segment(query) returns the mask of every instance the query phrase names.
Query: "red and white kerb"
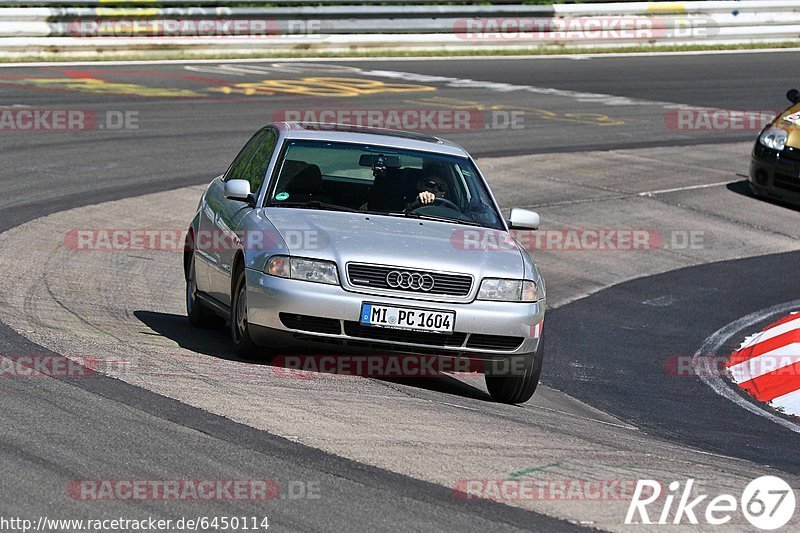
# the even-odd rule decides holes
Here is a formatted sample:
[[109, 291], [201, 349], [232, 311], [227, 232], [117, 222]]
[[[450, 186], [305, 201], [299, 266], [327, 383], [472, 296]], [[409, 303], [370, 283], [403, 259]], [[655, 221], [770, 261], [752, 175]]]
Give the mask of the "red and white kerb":
[[731, 377], [738, 386], [760, 401], [768, 403], [775, 408], [787, 413], [800, 415], [800, 313], [795, 312], [768, 326], [762, 331], [747, 338], [739, 349], [733, 353], [727, 364]]

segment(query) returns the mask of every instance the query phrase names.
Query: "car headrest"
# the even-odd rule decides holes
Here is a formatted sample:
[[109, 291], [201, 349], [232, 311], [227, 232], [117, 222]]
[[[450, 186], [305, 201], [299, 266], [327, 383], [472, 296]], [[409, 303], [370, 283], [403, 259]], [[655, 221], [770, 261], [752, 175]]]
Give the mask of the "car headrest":
[[289, 180], [300, 171], [309, 165], [309, 164], [304, 161], [296, 160], [292, 160], [286, 159], [283, 163], [280, 176], [280, 181], [285, 182]]
[[288, 182], [284, 190], [290, 194], [307, 195], [313, 195], [318, 194], [322, 191], [323, 183], [322, 176], [320, 168], [314, 164], [306, 164], [306, 166], [294, 174]]
[[402, 169], [391, 168], [387, 168], [385, 173], [376, 176], [370, 189], [368, 196], [368, 204], [371, 209], [379, 210], [396, 211], [404, 209], [405, 188], [402, 177], [403, 173]]

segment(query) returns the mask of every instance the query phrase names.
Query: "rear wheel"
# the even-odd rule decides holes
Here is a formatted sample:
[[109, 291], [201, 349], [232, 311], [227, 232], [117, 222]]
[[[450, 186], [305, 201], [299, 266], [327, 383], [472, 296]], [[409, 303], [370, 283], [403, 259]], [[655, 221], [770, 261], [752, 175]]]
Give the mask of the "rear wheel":
[[240, 262], [234, 273], [231, 298], [231, 336], [234, 347], [237, 353], [243, 356], [252, 356], [257, 354], [261, 350], [251, 337], [248, 324], [247, 295], [247, 288], [245, 271]]
[[197, 298], [197, 288], [194, 253], [192, 253], [186, 278], [186, 307], [188, 320], [191, 326], [199, 328], [217, 328], [224, 324], [224, 320], [209, 309], [205, 307], [202, 301]]
[[485, 381], [489, 392], [493, 399], [502, 403], [515, 404], [524, 403], [532, 397], [538, 385], [542, 369], [544, 350], [544, 338], [542, 337], [535, 353], [521, 356], [514, 356], [503, 362], [487, 363], [485, 375]]

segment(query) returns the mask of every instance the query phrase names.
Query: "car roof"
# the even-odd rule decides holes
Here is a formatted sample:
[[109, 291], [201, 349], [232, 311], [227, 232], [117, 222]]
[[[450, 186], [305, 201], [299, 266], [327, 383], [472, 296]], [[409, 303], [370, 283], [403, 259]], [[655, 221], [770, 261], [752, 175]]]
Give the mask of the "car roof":
[[284, 133], [287, 139], [332, 141], [384, 146], [393, 148], [423, 151], [465, 157], [469, 157], [468, 153], [460, 146], [450, 141], [431, 135], [406, 131], [341, 124], [306, 122], [281, 122], [272, 124]]

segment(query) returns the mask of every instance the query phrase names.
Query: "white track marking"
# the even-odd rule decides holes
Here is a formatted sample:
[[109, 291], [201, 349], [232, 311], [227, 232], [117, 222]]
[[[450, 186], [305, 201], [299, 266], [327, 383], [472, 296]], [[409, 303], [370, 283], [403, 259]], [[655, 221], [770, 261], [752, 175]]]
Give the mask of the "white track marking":
[[796, 390], [786, 394], [775, 398], [770, 402], [772, 406], [790, 413], [800, 413], [800, 390]]
[[[776, 314], [787, 313], [800, 307], [800, 300], [795, 300], [767, 308], [747, 315], [719, 329], [706, 339], [694, 355], [693, 366], [699, 369], [702, 365], [698, 362], [702, 358], [717, 355], [718, 350], [725, 344], [732, 335], [759, 322], [763, 321]], [[708, 385], [719, 395], [731, 401], [740, 407], [754, 414], [761, 416], [794, 432], [800, 433], [800, 426], [793, 422], [769, 412], [748, 401], [736, 392], [719, 376], [713, 376], [709, 373], [699, 372], [699, 378]]]
[[697, 109], [696, 106], [665, 101], [657, 101], [602, 93], [598, 93], [516, 84], [453, 77], [386, 70], [359, 70], [352, 71], [361, 75], [400, 80], [406, 82], [433, 83], [441, 83], [447, 87], [461, 89], [479, 89], [503, 93], [520, 92], [526, 92], [539, 95], [570, 98], [579, 102], [603, 105], [615, 107], [624, 106], [655, 106], [667, 109]]
[[764, 332], [760, 332], [757, 338], [753, 338], [753, 343], [757, 342], [760, 343], [793, 330], [800, 328], [800, 316], [797, 318], [770, 329]]
[[461, 405], [445, 402], [437, 402], [443, 405], [445, 405], [462, 409], [473, 411], [478, 411], [478, 409]]
[[731, 183], [731, 180], [726, 180], [726, 181], [704, 184], [681, 187], [666, 189], [651, 191], [647, 191], [638, 193], [638, 196], [645, 196], [649, 197], [654, 195], [691, 190], [709, 188], [724, 185]]
[[534, 409], [547, 411], [562, 414], [568, 417], [584, 420], [591, 422], [627, 430], [639, 431], [638, 427], [633, 425], [622, 423], [618, 423], [602, 420], [595, 418], [578, 415], [551, 408], [538, 406]]

